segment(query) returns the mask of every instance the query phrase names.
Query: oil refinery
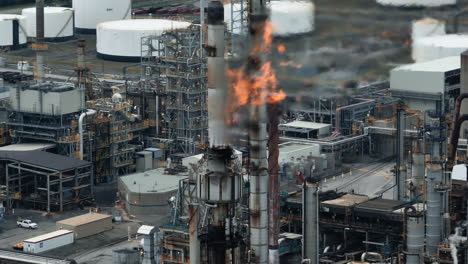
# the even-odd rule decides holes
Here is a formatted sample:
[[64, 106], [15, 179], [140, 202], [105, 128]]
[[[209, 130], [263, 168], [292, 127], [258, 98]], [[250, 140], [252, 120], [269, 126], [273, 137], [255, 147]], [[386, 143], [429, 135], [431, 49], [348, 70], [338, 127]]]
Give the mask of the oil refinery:
[[468, 72], [468, 0], [190, 0], [1, 0], [0, 5], [0, 264], [41, 264], [62, 263], [79, 264], [329, 264], [377, 264], [468, 263]]

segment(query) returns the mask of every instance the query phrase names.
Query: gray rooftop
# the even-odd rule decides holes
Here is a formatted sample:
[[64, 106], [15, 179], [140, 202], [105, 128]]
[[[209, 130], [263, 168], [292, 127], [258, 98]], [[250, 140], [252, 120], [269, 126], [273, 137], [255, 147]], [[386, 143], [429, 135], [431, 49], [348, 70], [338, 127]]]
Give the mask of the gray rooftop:
[[293, 122], [282, 124], [281, 123], [280, 127], [302, 128], [309, 129], [318, 129], [332, 126], [330, 124], [318, 123], [314, 122], [302, 121], [293, 121]]
[[177, 189], [179, 185], [180, 180], [188, 177], [188, 173], [171, 175], [164, 172], [165, 168], [160, 168], [156, 169], [150, 170], [144, 172], [132, 174], [127, 176], [120, 177], [121, 182], [127, 187], [130, 192], [137, 193], [163, 193], [172, 191]]
[[280, 144], [279, 147], [280, 152], [286, 153], [290, 152], [294, 152], [298, 150], [307, 149], [315, 147], [319, 147], [319, 145], [317, 144], [305, 144], [291, 143], [287, 143], [285, 144]]
[[34, 166], [41, 167], [52, 170], [57, 171], [65, 171], [73, 169], [87, 166], [91, 166], [91, 162], [80, 160], [75, 158], [64, 156], [42, 151], [0, 151], [0, 160], [4, 160], [15, 161], [29, 164]]
[[430, 61], [405, 65], [397, 67], [392, 71], [413, 71], [434, 72], [446, 72], [454, 70], [460, 69], [461, 65], [461, 61], [460, 56], [450, 56], [452, 57], [447, 57]]

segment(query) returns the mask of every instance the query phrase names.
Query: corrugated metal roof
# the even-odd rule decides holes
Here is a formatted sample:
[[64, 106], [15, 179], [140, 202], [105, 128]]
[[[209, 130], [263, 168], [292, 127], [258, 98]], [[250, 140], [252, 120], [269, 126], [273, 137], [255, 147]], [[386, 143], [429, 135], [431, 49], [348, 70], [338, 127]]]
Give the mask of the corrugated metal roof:
[[62, 220], [57, 222], [57, 224], [61, 224], [71, 226], [78, 226], [98, 221], [103, 219], [112, 218], [112, 216], [110, 215], [101, 214], [97, 213], [87, 213], [89, 214], [85, 214], [78, 216]]
[[56, 144], [50, 143], [21, 143], [19, 144], [13, 144], [5, 146], [0, 147], [0, 151], [30, 151], [43, 150], [53, 148], [57, 145]]
[[51, 153], [42, 151], [0, 151], [0, 160], [8, 160], [19, 161], [24, 163], [28, 163], [32, 165], [38, 166], [58, 171], [64, 171], [74, 169], [74, 168], [87, 166], [92, 164], [89, 162], [70, 157], [68, 157]]
[[380, 211], [392, 212], [397, 209], [402, 207], [407, 203], [403, 201], [402, 201], [386, 199], [377, 198], [377, 199], [370, 200], [362, 203], [356, 206], [357, 209], [369, 210]]
[[24, 242], [29, 243], [36, 243], [51, 239], [57, 237], [61, 236], [66, 234], [73, 233], [73, 232], [69, 230], [62, 229], [60, 230], [59, 230], [45, 234], [28, 239], [24, 240]]

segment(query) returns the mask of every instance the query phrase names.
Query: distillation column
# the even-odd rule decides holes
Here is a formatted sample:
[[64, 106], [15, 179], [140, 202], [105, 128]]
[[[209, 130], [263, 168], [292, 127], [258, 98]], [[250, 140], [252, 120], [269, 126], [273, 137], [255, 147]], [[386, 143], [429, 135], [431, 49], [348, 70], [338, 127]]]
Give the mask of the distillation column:
[[[422, 194], [423, 193], [423, 189], [425, 176], [425, 156], [422, 152], [422, 142], [418, 141], [413, 152], [412, 157], [412, 161], [413, 161], [411, 170], [412, 174], [412, 179], [411, 181], [412, 183], [411, 198], [415, 198], [414, 197]], [[421, 198], [417, 199], [421, 201]]]
[[423, 256], [424, 240], [424, 219], [423, 214], [419, 212], [413, 207], [405, 208], [406, 224], [406, 235], [407, 233], [406, 242], [406, 264], [420, 264]]
[[426, 222], [426, 254], [429, 256], [435, 256], [438, 251], [439, 244], [441, 241], [441, 220], [442, 222], [441, 213], [442, 215], [441, 204], [442, 203], [441, 194], [436, 190], [441, 183], [442, 179], [442, 168], [440, 164], [436, 163], [428, 163], [427, 188], [427, 199]]
[[394, 200], [403, 200], [406, 195], [406, 180], [407, 170], [406, 163], [404, 157], [405, 153], [404, 144], [405, 117], [405, 112], [401, 109], [398, 109], [397, 116], [397, 137], [396, 142], [397, 146], [396, 151], [397, 149], [396, 175], [395, 182], [396, 186], [394, 196]]
[[315, 182], [312, 177], [307, 177], [304, 183], [303, 194], [302, 210], [303, 214], [303, 234], [302, 257], [303, 261], [307, 260], [309, 264], [319, 264], [319, 198], [318, 194], [319, 186], [318, 182]]

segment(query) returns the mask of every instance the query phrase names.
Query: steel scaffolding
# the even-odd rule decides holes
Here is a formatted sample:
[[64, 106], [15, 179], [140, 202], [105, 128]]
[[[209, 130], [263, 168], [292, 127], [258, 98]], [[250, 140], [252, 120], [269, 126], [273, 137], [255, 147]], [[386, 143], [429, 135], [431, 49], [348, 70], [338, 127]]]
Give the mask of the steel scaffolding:
[[206, 61], [202, 56], [200, 44], [200, 27], [193, 25], [188, 28], [169, 31], [158, 37], [152, 36], [142, 38], [141, 44], [142, 56], [141, 62], [142, 70], [142, 77], [148, 84], [152, 79], [157, 81], [152, 83], [163, 88], [164, 97], [162, 103], [165, 109], [164, 115], [160, 114], [161, 118], [161, 131], [165, 132], [162, 136], [173, 141], [175, 145], [170, 152], [194, 153], [206, 143], [207, 137], [207, 114], [206, 101], [207, 97], [206, 78]]

